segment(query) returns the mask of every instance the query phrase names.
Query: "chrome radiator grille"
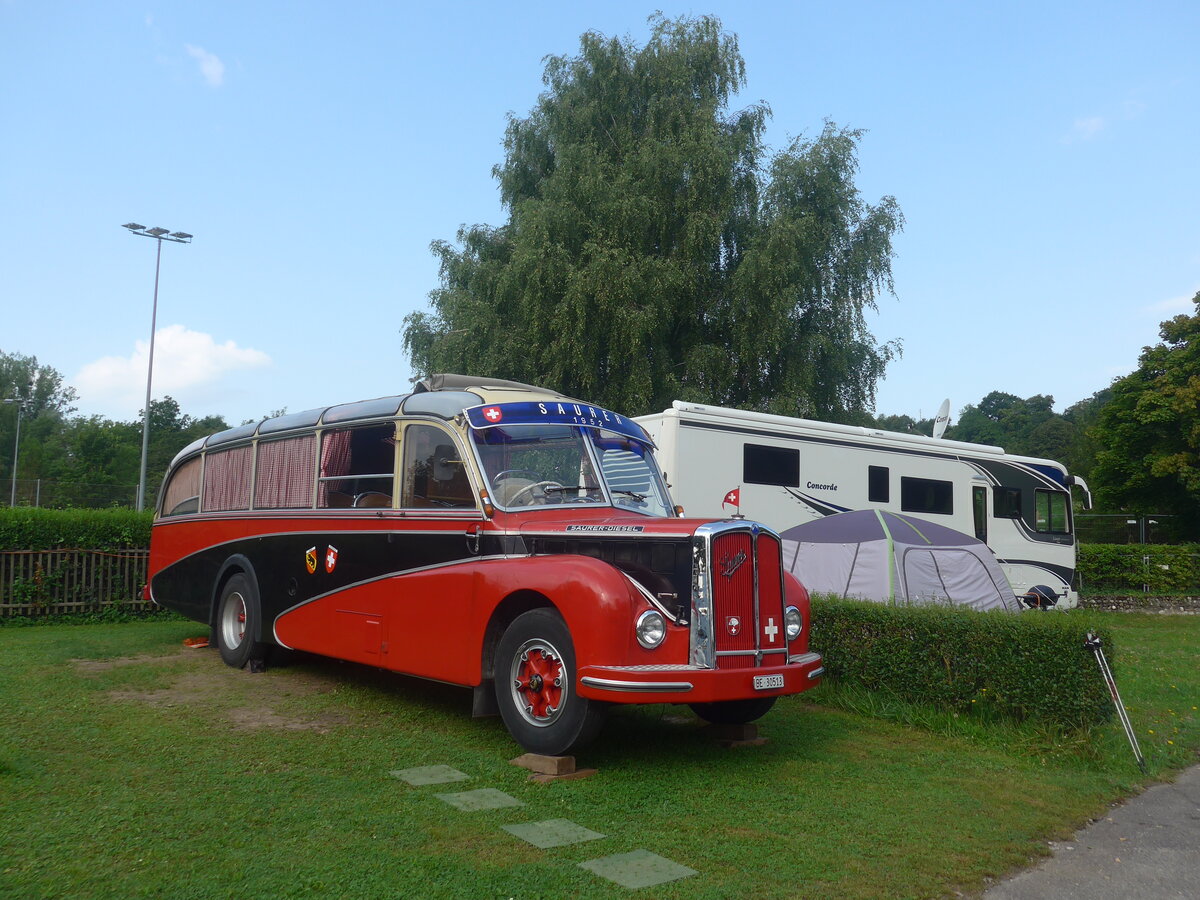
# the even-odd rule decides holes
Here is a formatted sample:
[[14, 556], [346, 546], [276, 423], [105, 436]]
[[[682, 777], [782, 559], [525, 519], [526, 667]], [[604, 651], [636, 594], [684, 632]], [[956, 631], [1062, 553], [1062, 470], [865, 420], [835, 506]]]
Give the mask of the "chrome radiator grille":
[[724, 669], [749, 668], [764, 665], [776, 665], [786, 660], [787, 651], [783, 617], [784, 604], [780, 541], [775, 534], [754, 523], [725, 523], [703, 526], [697, 532], [694, 557], [695, 567], [693, 596], [696, 608], [693, 624], [692, 663]]

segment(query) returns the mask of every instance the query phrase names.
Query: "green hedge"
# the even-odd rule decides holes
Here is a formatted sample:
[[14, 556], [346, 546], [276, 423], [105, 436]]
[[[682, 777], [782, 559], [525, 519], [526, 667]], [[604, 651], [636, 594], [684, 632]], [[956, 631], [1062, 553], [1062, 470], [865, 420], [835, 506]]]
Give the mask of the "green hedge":
[[0, 509], [0, 551], [17, 550], [78, 549], [109, 551], [132, 549], [145, 549], [149, 547], [152, 513], [120, 509], [96, 510], [52, 510], [22, 507]]
[[1200, 544], [1168, 545], [1141, 545], [1083, 544], [1078, 547], [1077, 570], [1083, 595], [1116, 591], [1141, 590], [1145, 584], [1151, 594], [1181, 594], [1200, 591]]
[[[906, 607], [819, 597], [813, 599], [811, 645], [824, 656], [827, 678], [833, 682], [853, 684], [909, 702], [961, 712], [996, 713], [1019, 720], [1031, 719], [1070, 728], [1103, 722], [1112, 717], [1114, 710], [1092, 653], [1083, 646], [1088, 627], [1068, 615], [1056, 613], [982, 613], [961, 607], [928, 606]], [[1108, 659], [1114, 656], [1110, 633], [1099, 631]]]

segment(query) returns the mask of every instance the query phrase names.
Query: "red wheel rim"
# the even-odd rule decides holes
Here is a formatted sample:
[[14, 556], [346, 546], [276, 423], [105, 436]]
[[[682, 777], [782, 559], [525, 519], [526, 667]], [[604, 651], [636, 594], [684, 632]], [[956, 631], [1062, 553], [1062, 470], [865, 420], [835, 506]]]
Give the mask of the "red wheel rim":
[[541, 727], [553, 723], [561, 713], [568, 694], [566, 671], [561, 655], [553, 645], [542, 639], [533, 639], [523, 643], [512, 658], [510, 683], [515, 706], [525, 720], [531, 724]]

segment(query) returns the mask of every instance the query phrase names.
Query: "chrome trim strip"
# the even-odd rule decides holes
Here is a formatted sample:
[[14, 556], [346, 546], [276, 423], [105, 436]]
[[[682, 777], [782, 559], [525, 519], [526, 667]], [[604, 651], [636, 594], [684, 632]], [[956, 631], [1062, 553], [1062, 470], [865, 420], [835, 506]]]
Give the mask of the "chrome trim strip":
[[788, 658], [788, 665], [807, 664], [821, 659], [820, 654], [815, 652], [809, 652]]
[[688, 682], [635, 682], [604, 679], [586, 676], [580, 679], [581, 684], [592, 688], [617, 692], [657, 692], [682, 693], [691, 691], [694, 686]]
[[807, 677], [811, 680], [821, 677], [825, 671], [824, 667], [819, 667], [809, 672]]
[[675, 623], [676, 625], [680, 624], [675, 615], [670, 612], [661, 601], [639, 582], [628, 573], [623, 570], [619, 570], [651, 606], [662, 614], [667, 621]]

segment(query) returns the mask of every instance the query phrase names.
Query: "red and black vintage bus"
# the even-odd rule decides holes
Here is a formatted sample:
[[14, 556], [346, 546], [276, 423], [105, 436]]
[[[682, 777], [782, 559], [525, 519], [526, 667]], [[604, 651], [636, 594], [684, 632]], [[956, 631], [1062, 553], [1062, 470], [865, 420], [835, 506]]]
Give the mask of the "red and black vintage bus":
[[467, 376], [438, 375], [405, 394], [278, 416], [205, 437], [179, 452], [166, 475], [152, 533], [149, 589], [154, 602], [209, 625], [224, 662], [239, 668], [283, 646], [474, 688], [476, 713], [500, 713], [516, 741], [534, 753], [564, 754], [595, 736], [611, 703], [687, 703], [705, 720], [733, 723], [752, 721], [768, 711], [777, 697], [813, 688], [822, 674], [821, 656], [808, 648], [809, 596], [782, 568], [779, 537], [756, 522], [685, 519], [674, 509], [648, 437], [638, 424], [611, 411], [532, 386]]

